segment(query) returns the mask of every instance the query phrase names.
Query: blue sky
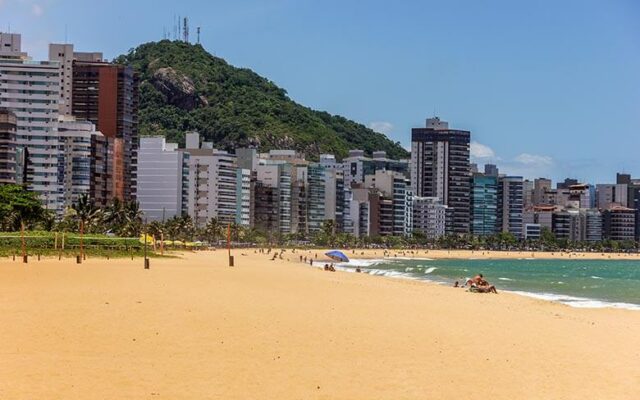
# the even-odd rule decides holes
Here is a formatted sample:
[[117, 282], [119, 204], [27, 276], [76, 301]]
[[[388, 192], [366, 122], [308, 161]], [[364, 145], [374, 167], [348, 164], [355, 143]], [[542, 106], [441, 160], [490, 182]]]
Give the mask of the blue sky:
[[81, 51], [102, 51], [111, 58], [143, 42], [162, 39], [163, 28], [171, 28], [174, 15], [189, 16], [194, 40], [196, 26], [202, 26], [202, 45], [236, 66], [249, 67], [287, 89], [292, 99], [309, 106], [345, 116], [371, 126], [408, 147], [411, 127], [421, 126], [434, 112], [456, 128], [472, 130], [474, 159], [480, 163], [495, 161], [507, 173], [562, 178], [569, 176], [591, 182], [612, 182], [616, 171], [627, 171], [640, 178], [640, 2], [635, 0], [491, 1], [367, 1], [335, 0], [137, 1], [0, 0], [0, 29], [23, 33], [23, 47], [36, 58], [46, 57], [46, 44], [67, 39]]

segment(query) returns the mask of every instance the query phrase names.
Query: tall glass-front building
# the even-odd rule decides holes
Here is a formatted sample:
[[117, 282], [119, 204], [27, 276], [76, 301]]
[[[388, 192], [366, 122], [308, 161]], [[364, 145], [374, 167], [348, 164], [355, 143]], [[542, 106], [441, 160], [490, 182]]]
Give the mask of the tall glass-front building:
[[478, 236], [488, 236], [496, 233], [497, 223], [498, 201], [498, 185], [497, 176], [489, 176], [482, 174], [475, 174], [472, 178], [471, 207], [472, 218], [471, 229], [472, 234]]

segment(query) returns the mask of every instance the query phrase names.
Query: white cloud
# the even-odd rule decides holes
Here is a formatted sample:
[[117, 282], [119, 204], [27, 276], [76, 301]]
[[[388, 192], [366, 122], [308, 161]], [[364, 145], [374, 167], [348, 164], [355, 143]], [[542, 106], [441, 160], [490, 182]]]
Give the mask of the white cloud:
[[31, 8], [32, 14], [38, 17], [42, 16], [44, 14], [44, 10], [42, 6], [38, 4], [33, 4]]
[[551, 177], [554, 172], [555, 162], [552, 157], [544, 155], [539, 155], [527, 153], [521, 153], [512, 159], [499, 165], [501, 172], [509, 175], [518, 176], [522, 176], [525, 178], [531, 179], [539, 177]]
[[475, 160], [480, 160], [478, 159], [487, 160], [494, 159], [496, 158], [494, 150], [488, 146], [482, 144], [477, 142], [471, 142], [470, 149], [471, 158]]
[[392, 133], [394, 129], [394, 125], [389, 122], [381, 121], [377, 121], [379, 122], [373, 122], [369, 123], [368, 127], [376, 132], [382, 133], [386, 135], [388, 135]]
[[534, 178], [538, 177], [551, 176], [556, 165], [555, 161], [549, 156], [526, 153], [522, 153], [510, 159], [504, 159], [496, 154], [496, 152], [489, 146], [476, 142], [471, 142], [470, 149], [471, 161], [478, 164], [481, 170], [483, 164], [497, 164], [501, 173], [513, 176], [522, 176], [525, 178]]
[[527, 165], [547, 166], [553, 164], [553, 159], [548, 156], [537, 155], [526, 153], [522, 153], [516, 156], [514, 160], [519, 163]]

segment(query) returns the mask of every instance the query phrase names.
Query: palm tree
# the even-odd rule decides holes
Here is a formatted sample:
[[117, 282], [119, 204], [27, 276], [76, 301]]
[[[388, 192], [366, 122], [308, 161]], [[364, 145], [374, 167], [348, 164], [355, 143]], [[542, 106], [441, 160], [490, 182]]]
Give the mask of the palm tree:
[[123, 236], [136, 236], [140, 235], [142, 229], [143, 217], [143, 213], [141, 209], [140, 211], [139, 203], [135, 201], [131, 201], [124, 204], [123, 211], [123, 217], [124, 223], [119, 233]]
[[212, 217], [206, 224], [204, 232], [208, 239], [212, 243], [216, 243], [218, 239], [222, 233], [222, 226], [219, 221], [216, 217]]
[[84, 259], [84, 251], [83, 240], [85, 228], [89, 222], [95, 220], [97, 213], [97, 209], [91, 200], [90, 200], [88, 195], [85, 194], [80, 197], [76, 203], [72, 205], [72, 209], [75, 213], [75, 215], [79, 222], [80, 242], [80, 253], [81, 259]]
[[105, 231], [110, 231], [115, 233], [119, 231], [119, 227], [123, 226], [123, 205], [121, 201], [116, 197], [102, 212], [100, 216], [101, 223]]

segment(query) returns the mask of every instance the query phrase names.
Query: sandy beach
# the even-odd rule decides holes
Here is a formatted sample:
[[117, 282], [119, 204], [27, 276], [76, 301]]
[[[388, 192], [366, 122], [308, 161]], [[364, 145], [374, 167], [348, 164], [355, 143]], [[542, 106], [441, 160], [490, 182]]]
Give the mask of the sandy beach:
[[[506, 399], [636, 399], [640, 390], [640, 312], [616, 309], [580, 309], [506, 293], [483, 295], [427, 283], [344, 272], [327, 272], [299, 263], [299, 255], [312, 256], [323, 251], [285, 253], [282, 260], [271, 261], [268, 255], [248, 250], [234, 250], [236, 268], [227, 267], [225, 251], [178, 254], [180, 259], [151, 259], [151, 270], [144, 270], [142, 260], [90, 259], [80, 266], [72, 259], [32, 261], [26, 265], [6, 259], [0, 260], [0, 399], [456, 399], [477, 398]], [[432, 251], [416, 255], [420, 257], [486, 257], [490, 255]], [[382, 257], [381, 249], [357, 257]]]

